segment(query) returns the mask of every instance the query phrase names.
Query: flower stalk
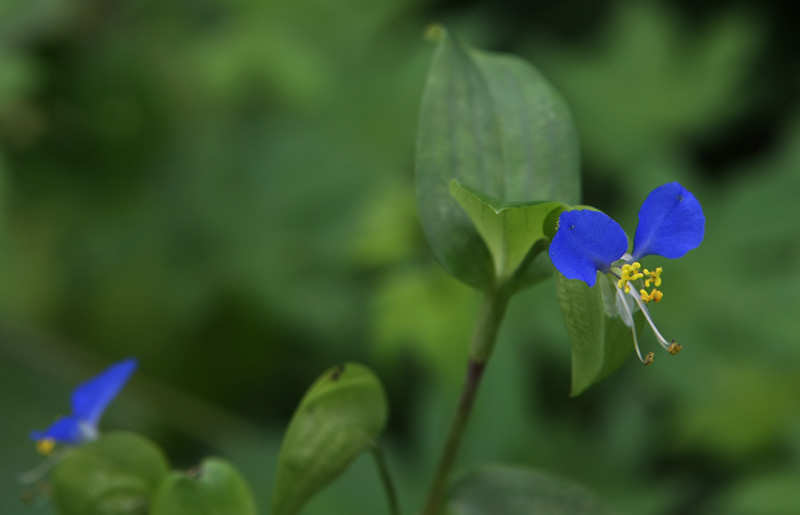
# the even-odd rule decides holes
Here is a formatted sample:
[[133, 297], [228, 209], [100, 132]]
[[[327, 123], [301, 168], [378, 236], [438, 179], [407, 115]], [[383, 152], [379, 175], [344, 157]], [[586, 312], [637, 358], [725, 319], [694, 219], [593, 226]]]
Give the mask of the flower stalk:
[[469, 420], [483, 373], [494, 346], [511, 294], [507, 288], [499, 287], [495, 291], [487, 292], [482, 299], [472, 337], [466, 376], [458, 404], [436, 472], [429, 491], [423, 515], [436, 515], [440, 513], [449, 477], [467, 424]]

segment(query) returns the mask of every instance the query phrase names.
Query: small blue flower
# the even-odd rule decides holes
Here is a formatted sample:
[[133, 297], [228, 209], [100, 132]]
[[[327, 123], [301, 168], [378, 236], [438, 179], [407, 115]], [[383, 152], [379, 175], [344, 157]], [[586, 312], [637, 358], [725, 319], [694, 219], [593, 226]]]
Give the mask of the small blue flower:
[[138, 366], [136, 358], [129, 358], [112, 365], [96, 376], [77, 386], [71, 397], [72, 411], [71, 415], [58, 418], [50, 427], [43, 431], [32, 431], [29, 437], [37, 442], [37, 447], [41, 453], [48, 454], [52, 451], [56, 443], [75, 445], [96, 439], [99, 435], [98, 426], [99, 421], [108, 404], [114, 399], [125, 385]]
[[[630, 295], [646, 317], [660, 343], [673, 355], [680, 351], [680, 345], [666, 341], [654, 325], [645, 304], [651, 301], [659, 302], [664, 294], [656, 288], [661, 285], [661, 266], [652, 271], [641, 268], [640, 259], [651, 254], [673, 259], [681, 257], [701, 243], [704, 236], [705, 217], [697, 198], [675, 181], [654, 189], [647, 197], [638, 213], [639, 222], [635, 234], [632, 254], [628, 254], [628, 239], [623, 229], [611, 218], [600, 212], [588, 210], [565, 211], [559, 218], [557, 231], [550, 245], [549, 254], [553, 264], [566, 278], [583, 280], [589, 287], [595, 286], [598, 271], [613, 277], [622, 309], [628, 311], [622, 320], [632, 320], [632, 311], [624, 295]], [[647, 364], [652, 363], [652, 352], [644, 359], [639, 350], [634, 328], [634, 344], [641, 360]], [[641, 279], [644, 287], [636, 293], [631, 291], [631, 284], [638, 284]], [[650, 288], [652, 282], [655, 287], [649, 293], [644, 288]]]

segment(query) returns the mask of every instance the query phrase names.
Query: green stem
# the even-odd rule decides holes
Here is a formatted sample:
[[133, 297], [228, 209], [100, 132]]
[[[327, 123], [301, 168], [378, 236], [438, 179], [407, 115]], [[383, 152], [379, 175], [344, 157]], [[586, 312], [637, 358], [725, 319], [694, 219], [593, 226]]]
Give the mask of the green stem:
[[379, 472], [380, 477], [386, 493], [389, 509], [391, 515], [399, 515], [400, 513], [398, 500], [395, 487], [384, 455], [380, 446], [376, 443], [372, 448], [372, 453], [375, 459]]
[[450, 473], [467, 423], [471, 412], [483, 372], [493, 349], [501, 322], [510, 298], [510, 293], [501, 288], [496, 291], [487, 292], [483, 298], [479, 311], [470, 346], [468, 367], [466, 377], [459, 401], [429, 493], [423, 515], [439, 515]]

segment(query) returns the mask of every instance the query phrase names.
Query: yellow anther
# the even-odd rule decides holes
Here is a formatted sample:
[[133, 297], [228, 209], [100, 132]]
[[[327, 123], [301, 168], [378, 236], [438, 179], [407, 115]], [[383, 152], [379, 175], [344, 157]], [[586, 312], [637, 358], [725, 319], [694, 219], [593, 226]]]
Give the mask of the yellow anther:
[[659, 302], [663, 296], [662, 292], [654, 288], [649, 294], [643, 289], [639, 290], [641, 298], [645, 303], [649, 303], [651, 301]]
[[624, 288], [624, 293], [630, 293], [630, 288], [629, 281], [634, 281], [642, 278], [645, 276], [638, 270], [641, 268], [641, 264], [637, 262], [633, 262], [635, 263], [623, 265], [621, 269], [621, 276], [616, 285], [620, 288]]
[[634, 279], [637, 274], [640, 278], [644, 276], [639, 271], [640, 267], [641, 269], [641, 265], [639, 262], [635, 262], [631, 264], [626, 264], [622, 266], [622, 271], [627, 273]]
[[655, 353], [651, 352], [646, 355], [644, 360], [643, 362], [645, 366], [648, 366], [653, 363], [654, 359], [654, 354]]
[[669, 346], [667, 350], [671, 355], [675, 355], [679, 353], [681, 351], [682, 347], [682, 346], [673, 341]]
[[39, 453], [46, 456], [52, 454], [56, 444], [55, 440], [51, 438], [45, 438], [47, 439], [38, 440], [36, 443], [36, 448]]
[[650, 287], [651, 280], [653, 282], [655, 287], [660, 287], [662, 282], [660, 276], [662, 272], [662, 267], [658, 267], [653, 271], [649, 271], [648, 269], [644, 269], [644, 275], [649, 276], [644, 282], [645, 287]]

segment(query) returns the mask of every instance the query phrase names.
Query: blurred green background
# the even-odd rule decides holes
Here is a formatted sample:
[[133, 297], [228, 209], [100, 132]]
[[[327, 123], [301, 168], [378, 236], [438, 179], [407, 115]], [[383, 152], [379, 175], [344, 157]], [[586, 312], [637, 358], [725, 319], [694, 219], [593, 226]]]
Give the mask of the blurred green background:
[[[460, 388], [477, 295], [449, 277], [436, 265], [421, 232], [414, 199], [413, 158], [417, 111], [432, 47], [421, 36], [428, 22], [443, 22], [470, 45], [518, 54], [532, 60], [569, 100], [582, 138], [585, 201], [610, 213], [632, 234], [639, 204], [653, 187], [677, 179], [700, 199], [707, 217], [706, 241], [684, 259], [663, 264], [665, 301], [652, 310], [664, 334], [685, 346], [679, 358], [657, 352], [655, 365], [644, 369], [635, 360], [579, 398], [569, 398], [570, 352], [550, 281], [514, 299], [462, 448], [461, 465], [501, 461], [538, 466], [581, 482], [627, 514], [800, 514], [800, 339], [797, 293], [800, 282], [800, 75], [796, 4], [769, 2], [622, 1], [420, 0], [177, 0], [4, 0], [0, 10], [0, 514], [52, 514], [45, 486], [32, 492], [17, 484], [17, 475], [41, 463], [26, 435], [67, 410], [70, 388], [118, 358], [138, 356], [142, 368], [102, 421], [101, 428], [139, 430], [165, 447], [175, 467], [193, 466], [207, 453], [224, 455], [242, 468], [266, 514], [280, 437], [294, 406], [317, 375], [335, 362], [357, 360], [371, 365], [385, 381], [393, 408], [386, 442], [406, 513], [418, 510]], [[385, 505], [369, 457], [363, 457], [344, 477], [307, 507], [307, 514], [384, 513]], [[645, 347], [656, 351], [653, 337], [645, 335]]]

